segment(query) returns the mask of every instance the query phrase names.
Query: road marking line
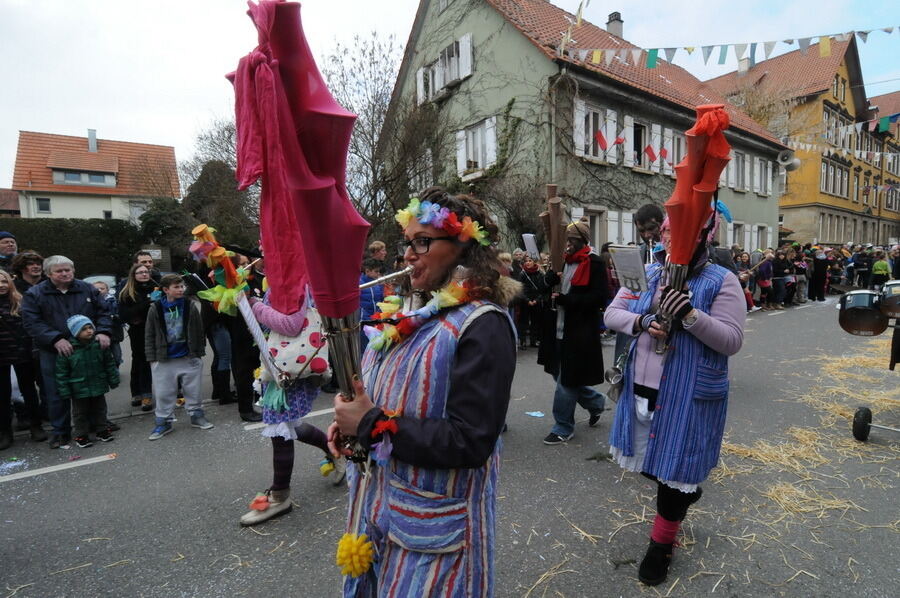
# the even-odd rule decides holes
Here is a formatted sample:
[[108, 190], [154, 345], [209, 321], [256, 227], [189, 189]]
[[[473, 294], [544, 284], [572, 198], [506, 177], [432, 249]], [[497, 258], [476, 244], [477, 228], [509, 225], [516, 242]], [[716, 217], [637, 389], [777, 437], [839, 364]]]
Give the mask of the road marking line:
[[[329, 408], [316, 411], [313, 411], [306, 415], [302, 419], [314, 417], [321, 415], [333, 413], [335, 408]], [[255, 423], [244, 426], [244, 431], [250, 431], [262, 428], [269, 424], [261, 422], [259, 423]]]
[[782, 315], [786, 312], [779, 310], [777, 311], [773, 311], [768, 313], [769, 317], [770, 316]]
[[0, 477], [0, 483], [16, 480], [73, 468], [112, 460], [117, 457], [117, 453], [111, 453], [103, 456], [79, 460], [29, 471], [25, 471]]
[[801, 309], [805, 309], [811, 307], [811, 305], [802, 305], [804, 306], [799, 306], [794, 309], [800, 310]]

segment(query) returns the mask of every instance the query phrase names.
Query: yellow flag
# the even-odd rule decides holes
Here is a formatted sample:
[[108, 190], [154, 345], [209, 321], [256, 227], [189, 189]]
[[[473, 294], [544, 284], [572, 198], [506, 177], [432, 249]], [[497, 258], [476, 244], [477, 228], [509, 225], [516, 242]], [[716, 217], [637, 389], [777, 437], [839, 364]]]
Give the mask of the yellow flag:
[[819, 45], [820, 57], [827, 57], [831, 56], [831, 40], [830, 36], [823, 36], [819, 38]]
[[593, 50], [592, 55], [591, 62], [594, 64], [598, 64], [601, 62], [603, 50]]
[[690, 56], [695, 49], [695, 47], [691, 46], [689, 47], [684, 47], [684, 48]]

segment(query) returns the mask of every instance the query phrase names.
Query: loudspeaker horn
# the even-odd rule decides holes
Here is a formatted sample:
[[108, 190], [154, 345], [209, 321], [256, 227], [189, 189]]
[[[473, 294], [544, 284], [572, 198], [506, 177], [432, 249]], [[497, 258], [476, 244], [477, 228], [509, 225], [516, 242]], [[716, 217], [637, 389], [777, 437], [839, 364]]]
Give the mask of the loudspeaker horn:
[[798, 169], [801, 164], [800, 160], [796, 158], [792, 150], [782, 150], [777, 157], [777, 163], [787, 171], [789, 172]]

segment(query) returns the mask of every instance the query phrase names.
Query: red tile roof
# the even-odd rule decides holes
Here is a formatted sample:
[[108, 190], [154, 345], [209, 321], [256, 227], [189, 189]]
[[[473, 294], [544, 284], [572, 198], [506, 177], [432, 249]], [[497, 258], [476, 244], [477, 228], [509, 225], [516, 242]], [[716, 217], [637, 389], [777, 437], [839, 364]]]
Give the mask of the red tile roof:
[[764, 89], [788, 93], [792, 97], [804, 97], [830, 89], [835, 75], [851, 42], [831, 41], [831, 55], [827, 57], [820, 57], [818, 44], [810, 45], [805, 55], [798, 50], [759, 62], [742, 75], [735, 71], [707, 81], [707, 83], [726, 95], [746, 85], [760, 85]]
[[[20, 131], [12, 186], [14, 190], [54, 192], [79, 194], [128, 196], [137, 197], [180, 196], [174, 147], [111, 140], [97, 139], [97, 153], [89, 153], [87, 137], [70, 136], [26, 131]], [[116, 187], [86, 186], [53, 184], [52, 168], [118, 173]]]
[[[19, 213], [19, 206], [18, 193], [11, 189], [0, 189], [0, 214], [2, 214], [6, 217], [14, 216]], [[13, 211], [17, 214], [9, 214], [10, 211]]]
[[[597, 65], [571, 57], [558, 55], [557, 48], [575, 16], [545, 0], [487, 0], [502, 16], [516, 27], [536, 46], [552, 60], [562, 60], [590, 70], [610, 79], [620, 82], [672, 103], [692, 110], [698, 105], [714, 103], [725, 104], [733, 126], [777, 145], [783, 145], [770, 132], [739, 109], [728, 103], [719, 91], [701, 81], [682, 68], [659, 59], [655, 69], [645, 67], [646, 53], [642, 53], [639, 65], [625, 64], [615, 58], [607, 67], [604, 60]], [[570, 49], [638, 49], [638, 47], [618, 37], [595, 25], [583, 20], [581, 26], [573, 28]]]
[[[879, 107], [877, 114], [878, 118], [890, 116], [894, 114], [900, 113], [900, 91], [884, 94], [869, 98], [870, 105]], [[900, 119], [896, 123], [889, 125], [894, 135], [894, 143], [900, 142]]]

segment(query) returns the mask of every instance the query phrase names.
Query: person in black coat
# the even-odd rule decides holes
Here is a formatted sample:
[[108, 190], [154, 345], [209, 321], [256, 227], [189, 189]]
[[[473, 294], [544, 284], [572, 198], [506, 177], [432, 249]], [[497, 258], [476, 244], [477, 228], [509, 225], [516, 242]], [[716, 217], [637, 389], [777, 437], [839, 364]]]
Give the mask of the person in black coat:
[[601, 340], [601, 309], [609, 301], [606, 269], [600, 257], [592, 253], [589, 245], [590, 231], [587, 222], [579, 221], [567, 226], [566, 263], [562, 273], [548, 272], [544, 279], [549, 287], [560, 284], [559, 292], [552, 295], [557, 309], [548, 311], [548, 316], [539, 350], [538, 361], [554, 378], [557, 384], [554, 396], [553, 411], [555, 425], [543, 442], [552, 446], [567, 441], [574, 435], [574, 416], [576, 403], [589, 411], [589, 426], [595, 426], [604, 409], [606, 397], [590, 386], [603, 382], [604, 370]]
[[513, 277], [521, 282], [524, 298], [521, 302], [517, 324], [520, 347], [524, 349], [529, 337], [531, 347], [537, 347], [539, 342], [542, 329], [543, 314], [549, 302], [550, 290], [546, 283], [544, 274], [533, 257], [525, 254], [520, 271]]

